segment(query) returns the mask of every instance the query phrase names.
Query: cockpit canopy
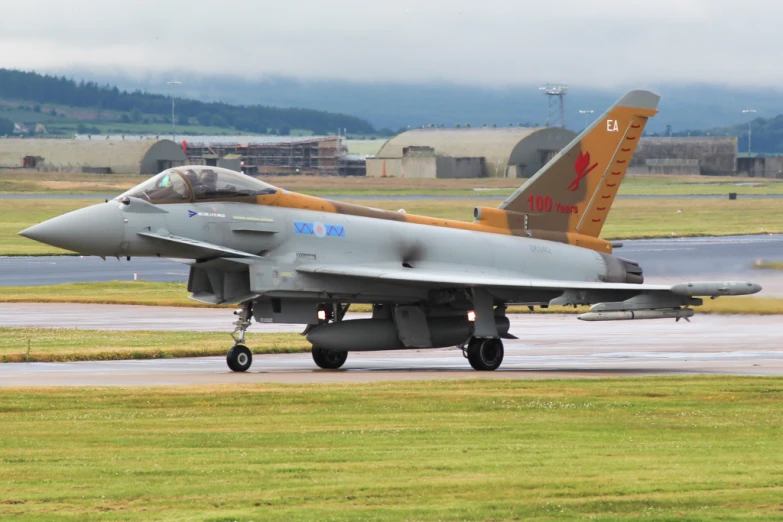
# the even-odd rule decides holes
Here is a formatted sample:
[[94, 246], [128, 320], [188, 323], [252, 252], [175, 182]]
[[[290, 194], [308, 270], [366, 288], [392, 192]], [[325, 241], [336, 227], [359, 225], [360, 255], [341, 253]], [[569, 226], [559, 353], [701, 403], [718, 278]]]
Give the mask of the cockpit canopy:
[[146, 200], [152, 203], [171, 203], [210, 200], [220, 200], [273, 194], [277, 193], [277, 188], [247, 175], [222, 168], [206, 166], [182, 166], [168, 169], [153, 177], [119, 196], [118, 200], [124, 197], [134, 197]]

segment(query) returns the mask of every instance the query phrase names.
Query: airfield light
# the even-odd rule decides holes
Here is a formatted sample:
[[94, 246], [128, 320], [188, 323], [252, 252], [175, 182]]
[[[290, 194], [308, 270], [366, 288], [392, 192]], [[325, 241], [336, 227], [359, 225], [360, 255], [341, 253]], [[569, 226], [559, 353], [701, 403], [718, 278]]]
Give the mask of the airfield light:
[[469, 312], [468, 310], [467, 317], [469, 322], [475, 322], [476, 318], [476, 314], [474, 310], [470, 310]]
[[[171, 96], [172, 106], [172, 117], [171, 115], [172, 123], [172, 141], [176, 141], [175, 122], [175, 100], [173, 95]], [[181, 85], [182, 82], [175, 80], [165, 82], [170, 85]]]
[[587, 127], [587, 121], [588, 115], [593, 114], [595, 110], [587, 110], [583, 109], [578, 111], [579, 113], [583, 115], [584, 121], [584, 129], [588, 128]]
[[[750, 158], [751, 152], [751, 130], [752, 118], [750, 119], [748, 123], [748, 154]], [[754, 109], [744, 109], [743, 108], [742, 113], [747, 114], [752, 114], [758, 112]]]

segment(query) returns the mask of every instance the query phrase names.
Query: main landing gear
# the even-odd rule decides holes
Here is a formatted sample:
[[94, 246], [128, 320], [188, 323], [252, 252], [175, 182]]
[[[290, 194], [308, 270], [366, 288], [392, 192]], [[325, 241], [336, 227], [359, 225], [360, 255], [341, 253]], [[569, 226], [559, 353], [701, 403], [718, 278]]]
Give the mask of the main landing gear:
[[238, 316], [238, 320], [234, 322], [235, 328], [231, 335], [235, 342], [234, 346], [227, 352], [227, 364], [230, 369], [235, 372], [244, 372], [248, 370], [252, 364], [252, 352], [244, 344], [245, 333], [251, 324], [252, 312], [252, 300], [242, 304], [242, 308], [234, 313]]
[[312, 357], [317, 366], [324, 369], [337, 369], [341, 367], [347, 359], [348, 352], [341, 352], [329, 350], [313, 346], [312, 349]]
[[[317, 366], [323, 369], [338, 369], [342, 367], [347, 360], [348, 352], [330, 350], [313, 345], [312, 348], [312, 357]], [[349, 307], [349, 304], [335, 303], [330, 307], [324, 307], [319, 310], [319, 318], [318, 325], [309, 325], [306, 329], [304, 333], [305, 334], [315, 327], [333, 322], [338, 323], [342, 321]]]
[[468, 360], [472, 368], [478, 371], [495, 371], [501, 364], [504, 357], [504, 349], [502, 341], [498, 338], [481, 338], [471, 337], [466, 344], [462, 345], [463, 354]]

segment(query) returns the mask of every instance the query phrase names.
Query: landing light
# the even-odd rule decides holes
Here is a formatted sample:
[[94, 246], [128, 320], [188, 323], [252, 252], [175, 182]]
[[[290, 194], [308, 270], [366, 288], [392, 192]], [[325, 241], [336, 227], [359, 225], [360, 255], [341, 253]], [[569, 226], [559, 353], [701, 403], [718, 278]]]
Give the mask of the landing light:
[[476, 318], [476, 314], [475, 311], [471, 310], [469, 312], [468, 310], [467, 317], [469, 322], [475, 322]]
[[325, 321], [326, 319], [326, 311], [324, 310], [318, 310], [317, 317], [319, 321]]

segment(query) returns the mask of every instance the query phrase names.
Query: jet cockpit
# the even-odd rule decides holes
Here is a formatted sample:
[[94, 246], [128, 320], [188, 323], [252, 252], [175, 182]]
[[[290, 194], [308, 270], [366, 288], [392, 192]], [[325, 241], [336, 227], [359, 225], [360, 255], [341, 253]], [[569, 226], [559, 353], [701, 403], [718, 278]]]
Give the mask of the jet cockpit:
[[278, 188], [246, 175], [223, 168], [197, 165], [170, 168], [131, 189], [116, 198], [121, 201], [127, 197], [135, 197], [156, 204], [166, 204], [221, 200], [234, 200], [278, 193]]

